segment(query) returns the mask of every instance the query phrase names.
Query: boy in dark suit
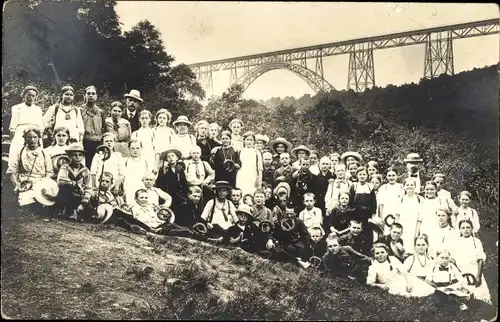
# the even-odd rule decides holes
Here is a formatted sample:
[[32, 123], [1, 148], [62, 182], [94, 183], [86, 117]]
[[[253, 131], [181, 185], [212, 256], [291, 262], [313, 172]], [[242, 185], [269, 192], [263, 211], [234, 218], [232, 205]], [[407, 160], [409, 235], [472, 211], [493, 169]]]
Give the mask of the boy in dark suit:
[[388, 254], [390, 256], [394, 256], [403, 262], [405, 258], [403, 243], [401, 236], [403, 232], [403, 226], [398, 223], [393, 223], [390, 230], [390, 234], [381, 237], [376, 243], [382, 243], [386, 245], [389, 249]]
[[140, 97], [140, 93], [138, 90], [132, 89], [129, 94], [124, 94], [126, 104], [126, 108], [124, 112], [122, 117], [130, 122], [132, 132], [139, 130], [139, 120], [140, 104], [144, 100]]
[[196, 186], [190, 186], [189, 189], [188, 199], [180, 204], [178, 208], [178, 212], [176, 215], [176, 223], [182, 226], [190, 228], [200, 221], [201, 215], [202, 210], [199, 203], [201, 198], [202, 191], [200, 187]]

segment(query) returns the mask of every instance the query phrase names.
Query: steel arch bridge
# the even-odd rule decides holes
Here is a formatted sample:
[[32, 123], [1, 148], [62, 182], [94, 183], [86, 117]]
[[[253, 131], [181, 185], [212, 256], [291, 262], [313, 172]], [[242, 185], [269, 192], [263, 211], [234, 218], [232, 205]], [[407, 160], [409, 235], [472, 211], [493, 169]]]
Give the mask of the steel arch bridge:
[[[323, 58], [336, 55], [349, 54], [347, 88], [360, 92], [375, 86], [375, 73], [373, 51], [382, 49], [414, 45], [425, 44], [425, 49], [423, 77], [428, 79], [437, 77], [442, 74], [454, 74], [453, 40], [497, 34], [500, 32], [500, 19], [495, 19], [485, 20], [402, 32], [378, 36], [368, 37], [312, 46], [277, 51], [237, 57], [197, 63], [188, 65], [196, 75], [202, 86], [209, 95], [213, 93], [213, 86], [212, 73], [223, 70], [230, 70], [230, 76], [229, 85], [242, 84], [245, 90], [259, 77], [269, 71], [277, 69], [285, 69], [290, 70], [302, 78], [315, 92], [322, 91], [330, 91], [334, 87], [323, 77]], [[307, 60], [315, 60], [314, 70], [308, 66]]]

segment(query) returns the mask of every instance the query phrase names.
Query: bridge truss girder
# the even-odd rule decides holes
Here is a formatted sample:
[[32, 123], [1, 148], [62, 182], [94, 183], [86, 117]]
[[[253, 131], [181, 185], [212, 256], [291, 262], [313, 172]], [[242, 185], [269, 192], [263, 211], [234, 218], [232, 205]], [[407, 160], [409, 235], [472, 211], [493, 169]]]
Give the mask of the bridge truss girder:
[[322, 77], [315, 72], [301, 65], [295, 64], [288, 62], [275, 62], [258, 66], [246, 73], [241, 77], [239, 78], [237, 83], [242, 85], [245, 90], [259, 77], [265, 73], [272, 70], [281, 69], [286, 69], [292, 71], [300, 77], [317, 93], [320, 91], [328, 92], [335, 89], [334, 87]]
[[351, 52], [349, 56], [349, 63], [348, 76], [347, 89], [353, 89], [357, 92], [361, 92], [371, 87], [375, 86], [375, 75], [373, 55], [373, 49], [370, 44], [367, 49], [362, 45], [360, 45]]
[[448, 32], [444, 40], [441, 33], [429, 34], [425, 49], [424, 74], [424, 78], [429, 79], [434, 78], [442, 74], [454, 75], [454, 66], [453, 43], [453, 36], [451, 32]]

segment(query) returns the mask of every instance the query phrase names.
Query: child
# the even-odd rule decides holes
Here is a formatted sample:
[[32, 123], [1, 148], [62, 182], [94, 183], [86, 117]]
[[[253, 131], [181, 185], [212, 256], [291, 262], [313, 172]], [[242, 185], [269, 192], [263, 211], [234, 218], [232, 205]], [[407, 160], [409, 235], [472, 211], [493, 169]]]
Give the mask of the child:
[[381, 243], [385, 244], [388, 248], [388, 255], [396, 257], [399, 261], [403, 262], [405, 258], [404, 255], [404, 246], [401, 236], [403, 232], [403, 226], [398, 223], [393, 223], [390, 230], [390, 234], [381, 237], [376, 243]]
[[413, 243], [416, 237], [421, 233], [420, 226], [422, 222], [421, 207], [422, 198], [415, 193], [416, 181], [414, 178], [410, 177], [405, 180], [403, 185], [405, 190], [405, 193], [400, 200], [399, 205], [395, 210], [395, 222], [399, 223], [403, 226], [405, 230], [402, 236], [402, 239], [408, 253], [413, 253]]
[[273, 222], [273, 215], [271, 210], [265, 206], [265, 193], [262, 189], [257, 189], [255, 192], [253, 197], [254, 203], [253, 207], [251, 208], [253, 217], [254, 217], [256, 221], [261, 222], [259, 221], [267, 220]]
[[122, 206], [122, 202], [121, 198], [117, 197], [112, 193], [111, 188], [114, 182], [113, 174], [109, 172], [104, 172], [102, 176], [102, 180], [100, 182], [99, 188], [97, 192], [93, 195], [92, 195], [89, 203], [92, 207], [96, 208], [100, 205], [106, 204], [111, 206], [115, 208]]
[[273, 158], [273, 164], [276, 169], [280, 167], [282, 165], [281, 160], [281, 154], [284, 153], [288, 153], [292, 148], [292, 144], [288, 141], [285, 139], [281, 137], [271, 141], [269, 144], [271, 151], [274, 153]]
[[348, 176], [349, 181], [353, 182], [357, 182], [358, 180], [357, 176], [356, 176], [358, 168], [360, 167], [360, 163], [356, 161], [351, 161], [347, 166], [349, 177]]
[[205, 206], [201, 216], [201, 222], [206, 224], [211, 234], [217, 236], [219, 241], [221, 241], [227, 230], [233, 223], [237, 222], [236, 209], [233, 203], [226, 199], [231, 187], [228, 182], [222, 181], [217, 181], [215, 185], [215, 199], [209, 200]]
[[304, 158], [299, 159], [300, 169], [295, 172], [292, 176], [291, 185], [292, 190], [291, 195], [292, 202], [296, 205], [298, 211], [300, 211], [304, 208], [302, 203], [300, 204], [304, 197], [305, 193], [313, 191], [313, 174], [309, 171], [310, 163], [310, 159], [306, 156], [302, 157]]
[[456, 205], [451, 196], [450, 192], [444, 189], [445, 178], [444, 174], [437, 173], [432, 177], [432, 181], [436, 182], [437, 190], [437, 196], [444, 201], [449, 209], [451, 209], [452, 213], [455, 214], [458, 210]]
[[190, 228], [194, 226], [196, 223], [200, 222], [201, 214], [200, 202], [202, 191], [200, 187], [196, 186], [190, 186], [189, 189], [188, 199], [180, 204], [178, 213], [176, 217], [176, 223], [182, 226]]
[[78, 220], [78, 213], [84, 210], [84, 205], [89, 203], [92, 192], [91, 177], [89, 169], [83, 165], [82, 161], [86, 152], [83, 148], [83, 145], [79, 143], [74, 143], [69, 145], [66, 151], [71, 160], [69, 164], [63, 164], [59, 170], [57, 178], [57, 182], [59, 186], [58, 200], [57, 204], [62, 210], [62, 214], [70, 218]]
[[274, 174], [274, 182], [277, 184], [281, 182], [285, 182], [289, 185], [291, 183], [292, 175], [295, 171], [290, 164], [290, 156], [287, 152], [282, 152], [280, 155], [280, 162], [281, 166], [277, 169], [276, 170]]
[[340, 163], [340, 154], [335, 152], [329, 155], [330, 165], [330, 172], [335, 173], [335, 166]]
[[268, 183], [271, 187], [274, 186], [274, 174], [276, 170], [273, 164], [273, 158], [271, 153], [269, 152], [264, 152], [262, 155], [263, 162], [262, 181], [264, 183]]
[[220, 128], [218, 124], [214, 122], [215, 123], [210, 123], [209, 128], [209, 138], [213, 140], [220, 145], [221, 145], [221, 142], [219, 140], [219, 136]]
[[54, 133], [53, 138], [54, 136], [53, 144], [50, 146], [44, 149], [44, 152], [46, 152], [48, 156], [52, 158], [52, 157], [56, 155], [65, 154], [65, 152], [67, 148], [69, 143], [70, 133], [68, 128], [64, 127], [57, 127], [59, 128], [54, 129]]
[[420, 228], [420, 232], [429, 232], [432, 228], [436, 226], [436, 219], [434, 215], [438, 209], [447, 209], [447, 211], [451, 213], [451, 209], [445, 208], [448, 206], [447, 203], [440, 198], [437, 197], [437, 185], [432, 181], [428, 181], [423, 185], [424, 197], [422, 204], [422, 222]]
[[287, 183], [283, 182], [276, 186], [273, 192], [276, 202], [276, 204], [273, 209], [273, 222], [277, 223], [277, 222], [282, 220], [285, 216], [286, 208], [290, 194], [290, 187]]
[[230, 194], [230, 199], [234, 206], [235, 206], [237, 210], [239, 206], [242, 202], [242, 193], [241, 189], [237, 188], [233, 188], [235, 189], [231, 189]]
[[323, 236], [325, 234], [322, 227], [323, 223], [323, 218], [322, 213], [320, 209], [314, 206], [315, 202], [315, 197], [313, 193], [305, 193], [303, 197], [303, 203], [305, 207], [299, 214], [299, 219], [302, 220], [311, 234], [311, 229], [315, 228], [319, 228], [322, 232]]
[[414, 246], [415, 252], [406, 258], [403, 264], [405, 271], [425, 281], [426, 275], [433, 264], [433, 259], [429, 256], [428, 251], [429, 246], [428, 237], [426, 234], [420, 234], [415, 240]]
[[242, 204], [248, 205], [248, 206], [252, 207], [254, 203], [253, 198], [254, 197], [250, 194], [245, 194], [242, 199]]
[[193, 135], [189, 134], [189, 129], [192, 124], [189, 120], [187, 116], [181, 115], [173, 123], [173, 124], [177, 133], [172, 138], [172, 147], [180, 151], [181, 155], [179, 158], [180, 161], [190, 158], [190, 152], [192, 151], [193, 147], [197, 145], [196, 139]]
[[[166, 109], [161, 109], [156, 112], [155, 117], [157, 125], [154, 129], [154, 137], [158, 138], [155, 142], [155, 151], [158, 155], [167, 150], [171, 146], [173, 142], [172, 140], [175, 135], [175, 132], [173, 128], [169, 127], [171, 120], [172, 116], [170, 112]], [[158, 168], [162, 165], [158, 164]]]
[[273, 191], [272, 186], [264, 183], [262, 188], [265, 194], [265, 206], [270, 209], [273, 209], [275, 201], [273, 195]]
[[124, 177], [122, 173], [124, 165], [123, 163], [124, 161], [121, 154], [114, 151], [115, 141], [115, 137], [114, 133], [107, 132], [102, 135], [102, 141], [103, 145], [109, 148], [110, 152], [109, 158], [105, 161], [103, 161], [104, 156], [103, 152], [95, 154], [91, 165], [90, 171], [91, 173], [93, 186], [96, 187], [101, 184], [97, 182], [103, 170], [104, 171], [110, 172], [115, 180], [113, 187], [112, 187], [115, 194], [118, 194], [120, 186], [121, 186], [124, 179]]
[[378, 172], [379, 167], [377, 162], [372, 160], [367, 162], [367, 167], [368, 175], [370, 178], [374, 175], [379, 173]]
[[[397, 182], [398, 176], [396, 172], [391, 168], [386, 172], [387, 183], [381, 185], [378, 190], [377, 197], [379, 216], [381, 218], [385, 221], [387, 215], [395, 216], [397, 210], [401, 203], [401, 201], [405, 192], [402, 184]], [[390, 227], [386, 225], [384, 233], [389, 233]]]
[[473, 224], [474, 234], [478, 233], [480, 227], [480, 223], [477, 211], [469, 206], [471, 198], [471, 194], [467, 191], [463, 191], [459, 193], [458, 199], [459, 205], [457, 211], [458, 213], [452, 217], [454, 222], [458, 222], [466, 219], [470, 220]]
[[269, 142], [269, 137], [265, 135], [259, 134], [257, 134], [255, 138], [255, 149], [261, 153], [262, 153]]
[[241, 163], [241, 167], [237, 173], [236, 178], [236, 186], [241, 189], [243, 194], [249, 194], [253, 195], [256, 189], [261, 187], [262, 181], [262, 158], [260, 152], [254, 149], [255, 135], [252, 131], [248, 131], [243, 134], [243, 146], [239, 152], [239, 158]]
[[241, 136], [241, 132], [243, 127], [243, 123], [241, 120], [237, 119], [232, 119], [234, 120], [231, 120], [228, 126], [231, 131], [232, 136], [231, 143], [231, 144], [235, 151], [240, 151], [243, 147], [243, 137]]
[[329, 231], [334, 232], [340, 235], [349, 227], [350, 220], [354, 218], [355, 209], [349, 206], [349, 193], [344, 191], [339, 194], [339, 198], [337, 206], [333, 208], [329, 215], [329, 225], [330, 223]]
[[124, 177], [123, 185], [123, 189], [125, 197], [125, 201], [130, 207], [135, 201], [135, 193], [138, 189], [143, 188], [142, 180], [145, 174], [154, 170], [156, 170], [154, 166], [153, 160], [148, 161], [143, 157], [141, 152], [142, 146], [140, 141], [136, 140], [132, 140], [128, 143], [129, 149], [129, 155], [131, 155], [124, 160], [124, 165], [122, 173]]
[[429, 253], [431, 257], [435, 258], [436, 254], [436, 251], [443, 248], [447, 249], [451, 249], [453, 244], [455, 244], [457, 239], [459, 235], [458, 231], [454, 229], [451, 225], [451, 221], [450, 214], [444, 209], [438, 209], [435, 213], [430, 215], [437, 217], [437, 222], [432, 226], [428, 226], [429, 230], [423, 232], [429, 236]]
[[475, 280], [475, 284], [471, 286], [474, 298], [485, 302], [491, 305], [491, 296], [483, 274], [484, 262], [486, 258], [482, 243], [478, 238], [474, 237], [473, 230], [473, 223], [468, 219], [463, 219], [457, 224], [460, 231], [460, 236], [455, 243], [453, 243], [451, 248], [452, 258], [455, 260], [456, 264], [462, 275], [468, 274], [473, 276], [472, 280]]
[[264, 249], [266, 240], [262, 237], [266, 236], [254, 223], [254, 219], [251, 213], [250, 207], [246, 205], [241, 205], [239, 209], [236, 210], [237, 221], [231, 226], [227, 230], [225, 237], [226, 242], [232, 245], [240, 247], [246, 251], [251, 252], [257, 252]]
[[195, 125], [197, 135], [196, 142], [198, 147], [200, 147], [201, 160], [208, 163], [211, 157], [211, 152], [213, 148], [220, 146], [220, 143], [209, 137], [209, 124], [206, 120], [201, 120]]
[[318, 174], [314, 176], [312, 184], [314, 193], [316, 197], [316, 203], [318, 208], [320, 208], [324, 216], [327, 216], [326, 210], [325, 199], [326, 194], [330, 180], [333, 181], [334, 179], [333, 174], [329, 171], [330, 167], [330, 161], [328, 157], [321, 157], [319, 164], [319, 170]]
[[214, 182], [215, 176], [215, 171], [211, 167], [207, 161], [201, 160], [202, 153], [200, 146], [193, 146], [191, 152], [191, 160], [186, 161], [185, 175], [189, 186], [199, 186], [202, 190], [202, 195], [204, 200], [208, 200], [213, 198], [211, 191], [210, 185]]
[[350, 164], [353, 162], [358, 162], [358, 166], [363, 161], [362, 157], [359, 153], [351, 151], [350, 151], [343, 153], [340, 159], [346, 166], [348, 169], [349, 164]]
[[[351, 186], [349, 191], [350, 199], [350, 206], [356, 209], [356, 210], [364, 224], [364, 233], [367, 237], [370, 244], [373, 244], [373, 232], [367, 224], [369, 219], [376, 214], [377, 208], [377, 201], [375, 193], [370, 185], [367, 183], [368, 175], [367, 171], [365, 167], [359, 167], [356, 172], [356, 175], [358, 182], [354, 182]], [[353, 162], [351, 166], [355, 163]]]
[[310, 149], [303, 145], [296, 146], [298, 147], [292, 149], [290, 153], [295, 162], [293, 162], [292, 167], [296, 170], [300, 170], [301, 165], [300, 160], [304, 159], [306, 157], [310, 158], [309, 157], [311, 153]]
[[364, 228], [363, 223], [360, 219], [354, 218], [349, 221], [349, 232], [345, 235], [339, 237], [340, 244], [344, 246], [351, 246], [354, 250], [367, 256], [370, 254], [371, 245], [366, 236], [362, 232]]
[[378, 190], [380, 187], [382, 183], [382, 175], [378, 174], [374, 174], [369, 177], [370, 178], [370, 182], [369, 182], [371, 185], [376, 194], [378, 194]]
[[305, 248], [301, 257], [302, 261], [310, 262], [311, 257], [315, 256], [316, 257], [321, 258], [325, 255], [327, 248], [326, 241], [324, 237], [325, 235], [324, 231], [321, 227], [317, 226], [318, 227], [313, 227], [309, 229], [310, 239]]
[[311, 150], [309, 157], [309, 158], [311, 161], [311, 165], [309, 169], [309, 170], [313, 175], [317, 176], [320, 172], [320, 170], [318, 162], [318, 152], [315, 150]]
[[346, 168], [345, 164], [340, 163], [335, 165], [335, 172], [336, 178], [333, 180], [329, 180], [329, 183], [325, 197], [325, 204], [327, 209], [327, 213], [331, 213], [334, 207], [336, 207], [337, 203], [339, 199], [339, 195], [341, 191], [349, 191], [351, 183], [347, 179], [345, 176], [346, 172]]
[[322, 258], [322, 263], [323, 267], [329, 274], [333, 276], [348, 277], [355, 280], [355, 276], [362, 276], [363, 272], [358, 268], [357, 261], [362, 260], [371, 261], [371, 258], [354, 250], [349, 246], [341, 246], [338, 237], [334, 234], [329, 234], [326, 240], [327, 251]]
[[138, 189], [135, 194], [135, 203], [130, 208], [130, 212], [133, 216], [133, 217], [146, 225], [150, 228], [156, 228], [164, 222], [158, 216], [154, 206], [148, 199], [148, 192], [144, 189]]
[[178, 165], [178, 161], [181, 157], [181, 152], [176, 149], [170, 149], [164, 152], [163, 152], [160, 158], [163, 163], [163, 167], [161, 168], [156, 181], [156, 186], [167, 193], [172, 197], [172, 204], [171, 208], [174, 213], [178, 213], [179, 207], [180, 204], [188, 199], [188, 183], [183, 169]]
[[172, 198], [170, 195], [159, 188], [155, 187], [154, 186], [157, 176], [151, 172], [145, 174], [142, 181], [145, 189], [148, 194], [148, 202], [157, 207], [160, 205], [164, 205], [166, 207], [170, 207], [172, 203]]
[[[234, 187], [236, 184], [236, 177], [238, 169], [241, 167], [241, 162], [239, 158], [239, 154], [235, 150], [234, 148], [230, 146], [232, 136], [229, 131], [223, 131], [220, 137], [222, 144], [221, 148], [217, 149], [214, 158], [215, 181], [226, 181]], [[235, 167], [228, 167], [231, 163]]]
[[152, 115], [150, 111], [146, 110], [142, 110], [139, 115], [140, 128], [136, 131], [131, 134], [131, 140], [137, 140], [141, 142], [142, 150], [142, 156], [151, 163], [157, 164], [159, 155], [156, 152], [155, 144], [156, 146], [155, 132], [150, 126]]
[[111, 103], [111, 116], [105, 119], [106, 124], [109, 131], [115, 134], [116, 141], [115, 146], [115, 151], [122, 154], [124, 158], [129, 156], [128, 143], [130, 141], [132, 132], [130, 121], [122, 117], [123, 111], [123, 106], [121, 102], [116, 101]]

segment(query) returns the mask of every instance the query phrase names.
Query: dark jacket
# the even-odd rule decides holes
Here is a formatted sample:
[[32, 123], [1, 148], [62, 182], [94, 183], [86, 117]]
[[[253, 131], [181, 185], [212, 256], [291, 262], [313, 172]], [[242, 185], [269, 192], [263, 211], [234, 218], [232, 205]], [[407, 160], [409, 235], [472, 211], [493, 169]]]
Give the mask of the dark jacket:
[[211, 155], [211, 151], [213, 148], [221, 146], [221, 144], [212, 139], [208, 138], [206, 138], [204, 144], [200, 139], [196, 138], [196, 143], [201, 149], [201, 160], [205, 161], [210, 163]]
[[194, 203], [189, 199], [188, 199], [180, 204], [178, 208], [178, 212], [176, 213], [175, 222], [176, 223], [182, 226], [190, 228], [196, 223], [200, 222], [201, 213], [202, 209], [201, 209], [200, 205]]
[[130, 123], [131, 127], [131, 131], [133, 132], [138, 130], [140, 126], [139, 121], [139, 115], [140, 111], [141, 110], [137, 109], [133, 118], [131, 119], [130, 119], [128, 114], [128, 110], [125, 106], [124, 112], [122, 115], [123, 118], [128, 120]]
[[339, 239], [341, 246], [350, 246], [356, 251], [368, 256], [370, 256], [371, 248], [372, 246], [368, 241], [365, 235], [362, 234], [362, 233], [357, 236], [352, 235], [351, 231], [345, 235], [341, 236]]

